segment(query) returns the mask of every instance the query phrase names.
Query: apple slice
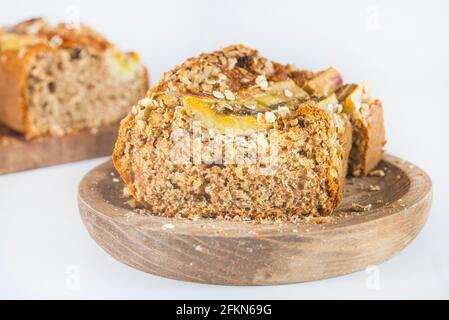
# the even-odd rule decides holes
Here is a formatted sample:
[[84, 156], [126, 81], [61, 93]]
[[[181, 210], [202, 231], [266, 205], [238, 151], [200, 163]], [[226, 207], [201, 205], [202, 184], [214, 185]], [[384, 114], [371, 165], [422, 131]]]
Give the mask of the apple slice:
[[248, 115], [222, 114], [212, 108], [218, 101], [211, 99], [205, 99], [192, 96], [188, 96], [184, 98], [184, 104], [187, 114], [192, 117], [195, 121], [199, 121], [202, 127], [210, 129], [214, 129], [221, 133], [234, 132], [232, 133], [245, 134], [252, 133], [264, 128], [265, 124], [258, 121], [256, 116]]

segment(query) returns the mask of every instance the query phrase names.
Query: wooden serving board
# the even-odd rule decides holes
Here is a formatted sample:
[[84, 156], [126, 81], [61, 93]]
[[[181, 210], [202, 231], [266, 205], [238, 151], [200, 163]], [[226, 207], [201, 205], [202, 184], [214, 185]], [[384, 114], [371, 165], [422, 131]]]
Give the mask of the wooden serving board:
[[22, 136], [0, 125], [0, 174], [10, 173], [54, 165], [110, 155], [117, 137], [118, 129], [118, 125], [104, 127], [99, 129], [95, 132], [85, 131], [61, 137], [41, 137], [30, 139], [26, 139]]
[[123, 185], [109, 160], [84, 176], [79, 188], [79, 207], [82, 219], [90, 234], [96, 242], [117, 260], [145, 272], [169, 278], [204, 283], [228, 285], [269, 285], [301, 282], [327, 278], [354, 272], [385, 261], [406, 247], [417, 235], [424, 225], [430, 210], [432, 194], [432, 184], [427, 174], [415, 166], [387, 154], [378, 168], [384, 170], [385, 176], [375, 176], [347, 179], [343, 206], [335, 212], [333, 218], [322, 221], [303, 221], [298, 223], [260, 224], [202, 219], [195, 221], [161, 217], [136, 213], [126, 202], [127, 198], [123, 194]]

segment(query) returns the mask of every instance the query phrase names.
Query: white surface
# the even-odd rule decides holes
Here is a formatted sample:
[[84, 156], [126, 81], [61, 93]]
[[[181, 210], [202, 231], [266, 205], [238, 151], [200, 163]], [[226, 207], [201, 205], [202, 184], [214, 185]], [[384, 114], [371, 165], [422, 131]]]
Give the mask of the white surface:
[[447, 97], [449, 85], [449, 2], [443, 1], [319, 1], [156, 1], [151, 5], [146, 1], [30, 1], [13, 0], [0, 9], [0, 24], [8, 24], [27, 17], [41, 15], [60, 20], [64, 18], [68, 4], [78, 6], [82, 20], [94, 26], [125, 48], [138, 50], [151, 70], [153, 80], [157, 80], [163, 72], [188, 57], [232, 43], [243, 43], [260, 49], [263, 54], [281, 62], [292, 62], [299, 66], [316, 70], [332, 65], [340, 69], [347, 81], [370, 80], [375, 95], [384, 100], [389, 152], [416, 163], [429, 173], [434, 183], [434, 201], [430, 219], [421, 234], [407, 249], [379, 267], [379, 285], [377, 289], [369, 285], [372, 274], [362, 272], [334, 279], [304, 284], [270, 287], [242, 288], [201, 285], [168, 280], [142, 273], [116, 262], [90, 239], [79, 218], [76, 201], [77, 185], [84, 173], [105, 159], [100, 159], [0, 177], [0, 298], [288, 298], [449, 298], [449, 215], [447, 159], [449, 106]]

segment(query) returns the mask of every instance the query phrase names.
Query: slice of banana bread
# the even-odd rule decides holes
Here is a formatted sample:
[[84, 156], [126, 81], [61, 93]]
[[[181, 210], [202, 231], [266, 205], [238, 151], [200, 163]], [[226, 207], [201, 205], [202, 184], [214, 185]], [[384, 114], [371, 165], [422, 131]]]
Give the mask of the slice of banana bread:
[[263, 57], [255, 50], [238, 45], [190, 59], [166, 73], [160, 81], [122, 122], [113, 156], [115, 166], [135, 199], [156, 214], [167, 216], [184, 216], [259, 218], [285, 218], [303, 215], [329, 215], [341, 202], [347, 160], [351, 144], [351, 124], [335, 103], [314, 101], [302, 87], [314, 74], [273, 62]]
[[42, 19], [31, 19], [0, 32], [0, 122], [28, 137], [43, 135], [62, 135], [84, 129], [92, 129], [105, 125], [116, 123], [126, 115], [135, 101], [144, 96], [148, 88], [148, 74], [137, 53], [124, 53], [93, 30], [83, 25], [77, 30], [63, 23], [53, 27]]
[[376, 167], [382, 158], [384, 153], [384, 147], [386, 143], [382, 102], [377, 99], [373, 99], [370, 94], [367, 84], [363, 83], [362, 85], [352, 84], [344, 86], [337, 91], [338, 100], [342, 103], [344, 112], [349, 115], [353, 126], [354, 139], [349, 162], [351, 173], [356, 176], [366, 175]]
[[304, 85], [304, 89], [324, 105], [329, 104], [334, 105], [340, 103], [344, 113], [348, 115], [353, 127], [353, 143], [349, 160], [350, 173], [355, 176], [366, 175], [377, 166], [383, 156], [385, 142], [386, 144], [382, 103], [378, 100], [371, 97], [367, 84], [352, 84], [344, 85], [340, 73], [334, 68], [330, 68], [311, 77]]

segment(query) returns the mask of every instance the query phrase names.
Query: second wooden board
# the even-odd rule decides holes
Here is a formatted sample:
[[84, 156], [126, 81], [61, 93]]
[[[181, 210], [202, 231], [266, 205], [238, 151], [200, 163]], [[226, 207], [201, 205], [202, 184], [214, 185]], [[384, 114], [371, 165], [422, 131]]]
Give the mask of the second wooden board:
[[76, 161], [105, 156], [109, 156], [112, 152], [118, 131], [118, 125], [103, 127], [93, 132], [88, 130], [60, 137], [51, 137], [47, 136], [30, 139], [26, 139], [20, 135], [0, 125], [0, 174], [10, 173]]

